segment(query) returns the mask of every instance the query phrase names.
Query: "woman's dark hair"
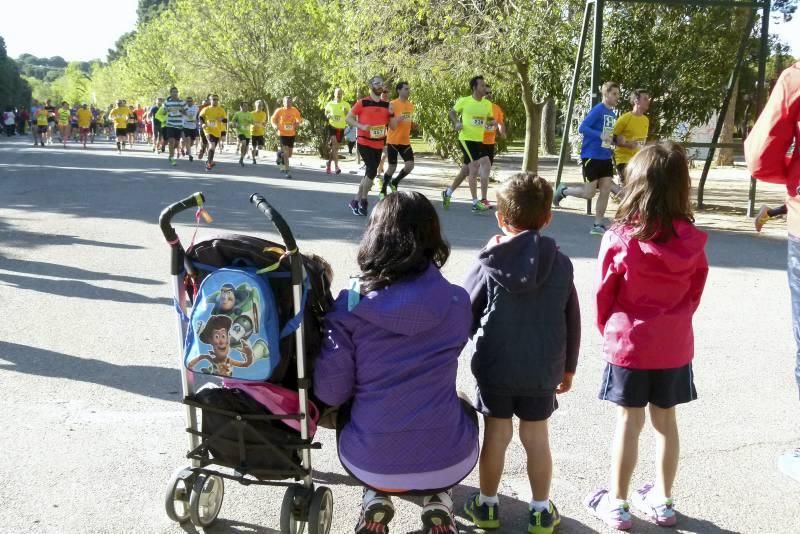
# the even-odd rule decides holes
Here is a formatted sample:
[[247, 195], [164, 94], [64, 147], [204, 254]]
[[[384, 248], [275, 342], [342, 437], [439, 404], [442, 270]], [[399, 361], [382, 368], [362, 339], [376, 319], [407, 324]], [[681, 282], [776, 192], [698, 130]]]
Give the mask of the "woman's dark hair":
[[689, 195], [691, 184], [686, 153], [683, 146], [668, 141], [645, 147], [633, 157], [626, 168], [627, 185], [625, 198], [618, 209], [615, 220], [635, 226], [633, 237], [641, 241], [652, 240], [662, 243], [677, 235], [673, 225], [675, 219], [694, 223]]
[[448, 259], [450, 252], [449, 244], [442, 237], [439, 219], [433, 206], [425, 196], [416, 192], [399, 192], [390, 194], [374, 208], [369, 223], [358, 250], [357, 260], [362, 273], [360, 279], [362, 292], [366, 293], [383, 288], [405, 277], [423, 273], [431, 262], [440, 269]]

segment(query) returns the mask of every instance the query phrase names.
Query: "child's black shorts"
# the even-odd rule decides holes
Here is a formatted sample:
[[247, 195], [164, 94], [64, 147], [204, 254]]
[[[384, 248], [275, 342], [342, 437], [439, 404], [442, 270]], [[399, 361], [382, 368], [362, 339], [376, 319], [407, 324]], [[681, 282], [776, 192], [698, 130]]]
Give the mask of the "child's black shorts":
[[693, 373], [691, 363], [679, 368], [660, 370], [650, 370], [630, 369], [608, 363], [603, 375], [603, 381], [599, 395], [600, 400], [608, 400], [618, 405], [626, 407], [645, 407], [650, 402], [660, 408], [667, 409], [697, 399], [697, 393], [693, 380]]
[[540, 421], [547, 420], [558, 407], [555, 394], [547, 396], [519, 396], [483, 393], [477, 388], [475, 407], [477, 411], [486, 416], [502, 419], [510, 419], [516, 415], [521, 421]]

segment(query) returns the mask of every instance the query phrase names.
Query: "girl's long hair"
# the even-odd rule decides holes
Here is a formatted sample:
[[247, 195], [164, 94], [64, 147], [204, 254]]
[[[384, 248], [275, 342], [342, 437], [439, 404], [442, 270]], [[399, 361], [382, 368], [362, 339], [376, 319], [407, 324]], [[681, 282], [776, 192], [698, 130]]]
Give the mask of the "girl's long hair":
[[438, 217], [433, 206], [427, 198], [417, 192], [399, 192], [390, 194], [374, 208], [366, 231], [363, 237], [358, 251], [357, 260], [362, 273], [360, 279], [362, 291], [365, 293], [385, 287], [407, 276], [419, 274], [425, 271], [431, 263], [440, 269], [449, 257], [450, 250], [449, 246], [442, 236]]
[[617, 222], [632, 225], [635, 229], [633, 237], [641, 241], [651, 240], [662, 242], [677, 236], [673, 224], [676, 219], [694, 223], [690, 199], [691, 182], [686, 154], [683, 147], [670, 141], [666, 141], [653, 145], [647, 146], [635, 155], [626, 167], [627, 186], [626, 195], [615, 216]]

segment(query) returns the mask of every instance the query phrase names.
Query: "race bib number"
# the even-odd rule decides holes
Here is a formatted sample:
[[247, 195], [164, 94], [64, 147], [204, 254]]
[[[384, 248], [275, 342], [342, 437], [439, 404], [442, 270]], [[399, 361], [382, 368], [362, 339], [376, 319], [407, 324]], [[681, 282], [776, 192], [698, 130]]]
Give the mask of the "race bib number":
[[265, 123], [263, 122], [254, 122], [253, 125], [254, 127], [259, 128], [263, 128], [265, 127]]
[[369, 135], [371, 139], [377, 139], [385, 137], [386, 127], [383, 125], [379, 126], [371, 126], [369, 129]]
[[207, 126], [210, 128], [214, 128], [217, 126], [218, 122], [219, 121], [213, 120], [207, 122]]
[[406, 111], [407, 112], [403, 112], [401, 115], [402, 118], [407, 120], [411, 120], [412, 116], [412, 112]]
[[331, 120], [334, 122], [338, 122], [343, 118], [339, 115], [331, 115]]
[[483, 118], [478, 117], [474, 117], [471, 122], [472, 126], [477, 127], [484, 127], [485, 121]]
[[294, 129], [294, 124], [292, 123], [287, 123], [283, 124], [283, 129], [287, 131], [293, 131]]
[[495, 131], [496, 127], [496, 124], [494, 123], [490, 123], [486, 125], [485, 130], [485, 131], [490, 132], [491, 132]]

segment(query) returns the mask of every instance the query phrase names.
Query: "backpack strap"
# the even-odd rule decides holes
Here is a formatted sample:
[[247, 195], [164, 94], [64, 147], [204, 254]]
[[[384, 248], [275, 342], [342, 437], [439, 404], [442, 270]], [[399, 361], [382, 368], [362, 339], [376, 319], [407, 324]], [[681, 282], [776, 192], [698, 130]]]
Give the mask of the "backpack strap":
[[308, 293], [310, 286], [310, 280], [307, 275], [303, 284], [303, 289], [301, 303], [301, 307], [298, 313], [288, 321], [280, 331], [279, 338], [282, 339], [294, 332], [298, 329], [304, 317], [304, 313], [307, 300]]
[[348, 290], [348, 311], [352, 311], [360, 302], [361, 297], [360, 290], [360, 281], [359, 277], [351, 277], [350, 280]]

